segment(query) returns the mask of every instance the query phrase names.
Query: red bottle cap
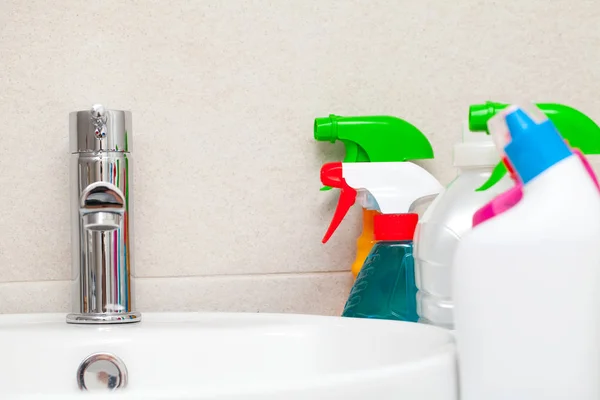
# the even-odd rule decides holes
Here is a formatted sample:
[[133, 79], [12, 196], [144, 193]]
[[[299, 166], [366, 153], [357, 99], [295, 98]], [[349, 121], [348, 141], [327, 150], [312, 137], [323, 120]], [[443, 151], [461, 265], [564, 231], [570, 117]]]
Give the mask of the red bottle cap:
[[387, 241], [412, 241], [418, 220], [418, 214], [410, 213], [404, 214], [381, 214], [374, 216], [374, 235], [376, 240]]

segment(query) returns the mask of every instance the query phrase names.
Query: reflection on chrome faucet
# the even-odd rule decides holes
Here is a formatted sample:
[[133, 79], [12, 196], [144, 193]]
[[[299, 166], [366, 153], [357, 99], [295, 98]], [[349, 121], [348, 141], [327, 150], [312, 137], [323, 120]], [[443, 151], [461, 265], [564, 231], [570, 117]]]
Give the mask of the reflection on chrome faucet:
[[135, 311], [133, 290], [134, 284], [131, 229], [130, 173], [131, 153], [131, 114], [125, 111], [107, 110], [100, 105], [94, 105], [91, 110], [70, 113], [71, 171], [72, 255], [73, 271], [72, 282], [73, 312], [67, 316], [67, 323], [123, 323], [140, 321], [141, 315]]

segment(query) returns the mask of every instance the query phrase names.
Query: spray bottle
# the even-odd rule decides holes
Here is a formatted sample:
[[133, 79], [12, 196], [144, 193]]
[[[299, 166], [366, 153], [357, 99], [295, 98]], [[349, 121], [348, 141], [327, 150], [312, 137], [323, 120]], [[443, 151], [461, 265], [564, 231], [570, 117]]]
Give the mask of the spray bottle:
[[342, 316], [416, 321], [416, 286], [414, 280], [414, 263], [412, 253], [412, 241], [418, 218], [417, 214], [410, 212], [411, 206], [415, 200], [436, 194], [443, 188], [431, 174], [421, 167], [410, 162], [346, 163], [326, 163], [321, 169], [321, 179], [322, 183], [342, 190], [333, 219], [322, 241], [327, 241], [342, 221], [346, 213], [357, 200], [365, 209], [376, 210], [380, 213], [374, 217], [374, 237], [377, 242], [369, 254], [357, 278], [343, 312]]
[[[423, 133], [411, 124], [399, 118], [388, 116], [370, 116], [344, 117], [331, 115], [328, 117], [316, 118], [314, 122], [314, 138], [318, 141], [328, 141], [333, 143], [339, 140], [345, 144], [346, 153], [343, 163], [374, 162], [397, 162], [402, 161], [433, 158], [433, 151], [431, 145]], [[379, 212], [374, 210], [363, 209], [363, 225], [362, 232], [357, 241], [357, 251], [355, 260], [351, 267], [352, 274], [356, 277], [375, 241], [374, 234], [374, 218]], [[327, 191], [331, 187], [326, 187], [322, 189]]]
[[515, 175], [517, 186], [491, 202], [496, 204], [485, 217], [475, 215], [473, 228], [459, 244], [454, 261], [453, 292], [455, 303], [455, 324], [459, 359], [461, 396], [462, 400], [530, 400], [563, 399], [594, 400], [600, 398], [600, 315], [597, 308], [600, 303], [600, 197], [597, 180], [581, 154], [569, 146], [544, 114], [534, 108], [510, 107], [489, 121], [488, 125], [496, 143], [501, 143], [503, 158]]
[[[583, 113], [576, 109], [566, 105], [551, 103], [538, 103], [537, 106], [555, 126], [557, 130], [568, 142], [570, 146], [579, 150], [586, 155], [596, 155], [600, 154], [600, 128], [593, 120]], [[475, 104], [470, 106], [469, 113], [469, 129], [473, 131], [489, 133], [487, 122], [495, 115], [508, 107], [508, 104], [487, 101], [489, 102], [481, 104]], [[483, 191], [493, 186], [505, 176], [507, 171], [505, 163], [498, 163], [494, 169], [490, 177], [478, 190]]]

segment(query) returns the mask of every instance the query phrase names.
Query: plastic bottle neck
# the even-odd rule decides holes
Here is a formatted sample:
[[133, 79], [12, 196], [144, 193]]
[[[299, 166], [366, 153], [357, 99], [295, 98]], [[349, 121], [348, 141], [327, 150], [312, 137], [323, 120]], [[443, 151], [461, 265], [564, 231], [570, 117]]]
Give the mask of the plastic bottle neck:
[[382, 241], [412, 241], [418, 221], [418, 214], [410, 213], [404, 214], [382, 214], [374, 216], [374, 232], [375, 240]]

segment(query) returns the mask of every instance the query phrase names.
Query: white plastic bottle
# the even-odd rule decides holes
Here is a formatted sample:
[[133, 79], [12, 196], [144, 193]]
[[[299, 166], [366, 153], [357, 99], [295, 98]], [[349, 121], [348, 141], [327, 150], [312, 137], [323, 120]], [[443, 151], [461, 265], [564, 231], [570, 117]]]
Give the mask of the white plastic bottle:
[[420, 322], [453, 329], [452, 270], [452, 263], [456, 249], [463, 235], [471, 229], [473, 213], [497, 195], [509, 188], [512, 183], [510, 178], [506, 177], [490, 188], [484, 191], [477, 191], [490, 177], [494, 168], [501, 159], [490, 136], [483, 133], [471, 132], [465, 127], [463, 134], [463, 142], [454, 146], [454, 165], [458, 170], [458, 176], [440, 193], [421, 218], [415, 234], [415, 276], [418, 289], [417, 300], [417, 309]]
[[508, 161], [523, 185], [520, 200], [511, 208], [476, 226], [459, 243], [454, 262], [454, 278], [455, 324], [459, 359], [461, 400], [547, 400], [551, 399], [600, 400], [600, 195], [592, 173], [587, 171], [581, 158], [570, 149], [549, 121], [514, 106], [490, 120], [488, 127], [505, 120], [504, 130], [511, 133], [504, 151]]

